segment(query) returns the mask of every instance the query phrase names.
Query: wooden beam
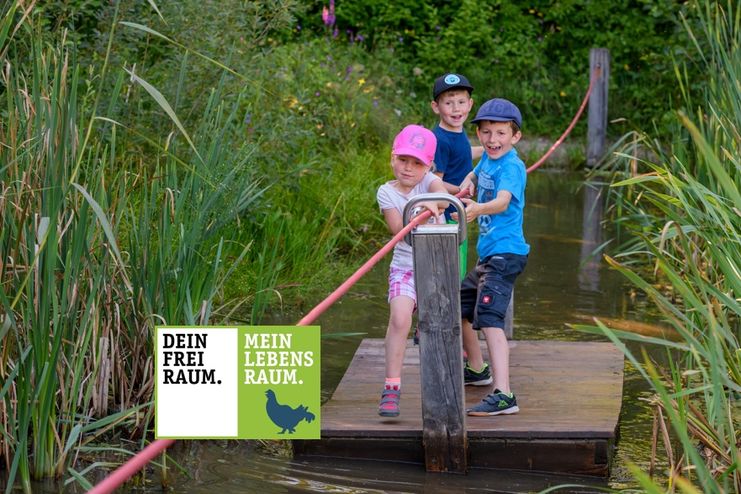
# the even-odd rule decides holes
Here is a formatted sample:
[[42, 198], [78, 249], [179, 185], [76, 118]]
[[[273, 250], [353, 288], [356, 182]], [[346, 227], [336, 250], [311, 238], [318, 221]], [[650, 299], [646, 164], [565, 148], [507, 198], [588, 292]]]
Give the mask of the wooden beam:
[[414, 271], [417, 296], [420, 337], [420, 370], [423, 425], [423, 441], [426, 469], [431, 472], [444, 472], [463, 473], [467, 472], [467, 439], [465, 423], [465, 406], [460, 308], [460, 282], [457, 225], [437, 225], [433, 228], [420, 226], [412, 233], [412, 244], [414, 251]]

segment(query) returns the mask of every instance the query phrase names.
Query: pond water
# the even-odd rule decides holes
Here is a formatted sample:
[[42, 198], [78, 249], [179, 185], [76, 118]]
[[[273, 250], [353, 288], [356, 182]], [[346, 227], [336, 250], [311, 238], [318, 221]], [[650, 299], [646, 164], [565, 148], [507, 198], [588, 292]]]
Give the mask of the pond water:
[[[643, 399], [651, 394], [639, 375], [626, 363], [622, 410], [611, 476], [606, 479], [568, 476], [546, 473], [489, 469], [473, 469], [465, 476], [425, 473], [423, 465], [355, 460], [295, 461], [281, 454], [280, 444], [231, 441], [180, 441], [173, 450], [174, 458], [191, 476], [176, 475], [172, 490], [183, 493], [305, 492], [357, 493], [364, 492], [423, 492], [427, 493], [534, 492], [559, 484], [581, 484], [583, 488], [568, 488], [559, 492], [588, 492], [600, 488], [636, 487], [626, 467], [631, 461], [647, 472], [651, 455], [652, 413]], [[621, 276], [590, 255], [602, 241], [600, 206], [594, 207], [599, 188], [584, 186], [580, 175], [538, 171], [529, 177], [524, 231], [532, 249], [528, 266], [517, 282], [514, 339], [595, 340], [601, 337], [576, 331], [568, 327], [569, 323], [590, 323], [593, 316], [648, 322], [655, 319], [644, 299], [635, 293]], [[388, 315], [386, 275], [388, 262], [385, 258], [316, 322], [322, 326], [322, 399], [327, 401], [336, 387], [363, 337], [384, 337]], [[294, 324], [305, 314], [284, 312], [269, 315], [262, 324]], [[471, 237], [469, 267], [475, 263], [475, 239]], [[667, 464], [661, 458], [656, 469], [661, 473]], [[344, 333], [364, 333], [358, 336], [340, 336]], [[129, 492], [143, 492], [141, 486]], [[318, 294], [317, 303], [327, 294]]]

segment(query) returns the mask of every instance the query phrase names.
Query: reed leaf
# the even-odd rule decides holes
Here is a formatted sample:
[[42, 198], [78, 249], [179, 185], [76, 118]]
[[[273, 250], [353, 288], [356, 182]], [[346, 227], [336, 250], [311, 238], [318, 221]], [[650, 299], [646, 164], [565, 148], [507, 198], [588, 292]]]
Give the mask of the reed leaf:
[[167, 100], [160, 91], [143, 79], [138, 76], [132, 71], [125, 69], [127, 73], [129, 73], [131, 80], [141, 85], [153, 98], [157, 103], [166, 113], [180, 131], [190, 146], [194, 153], [199, 159], [202, 164], [204, 160], [200, 155], [192, 140]]

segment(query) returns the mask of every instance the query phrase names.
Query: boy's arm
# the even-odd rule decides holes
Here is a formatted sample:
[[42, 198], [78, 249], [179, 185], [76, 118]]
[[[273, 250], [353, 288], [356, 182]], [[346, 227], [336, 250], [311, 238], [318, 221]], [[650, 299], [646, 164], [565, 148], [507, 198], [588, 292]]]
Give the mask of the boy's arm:
[[475, 188], [477, 184], [477, 178], [476, 174], [472, 171], [465, 177], [460, 186], [460, 190], [468, 190], [468, 196], [473, 197], [475, 193]]
[[507, 210], [512, 197], [512, 194], [508, 191], [502, 190], [497, 193], [496, 198], [485, 203], [478, 203], [472, 199], [466, 198], [461, 199], [466, 205], [466, 218], [467, 222], [471, 222], [479, 216], [486, 215], [493, 215], [501, 213]]
[[472, 159], [474, 162], [482, 157], [483, 153], [483, 146], [473, 146], [471, 147]]

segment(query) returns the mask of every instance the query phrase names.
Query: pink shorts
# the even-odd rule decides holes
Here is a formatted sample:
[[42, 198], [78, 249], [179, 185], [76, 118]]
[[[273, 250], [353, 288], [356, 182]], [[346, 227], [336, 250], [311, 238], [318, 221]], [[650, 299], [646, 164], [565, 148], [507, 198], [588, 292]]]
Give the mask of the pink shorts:
[[388, 299], [389, 303], [393, 298], [400, 296], [406, 296], [412, 299], [416, 303], [416, 294], [413, 271], [392, 267], [391, 267], [389, 275], [389, 286]]

